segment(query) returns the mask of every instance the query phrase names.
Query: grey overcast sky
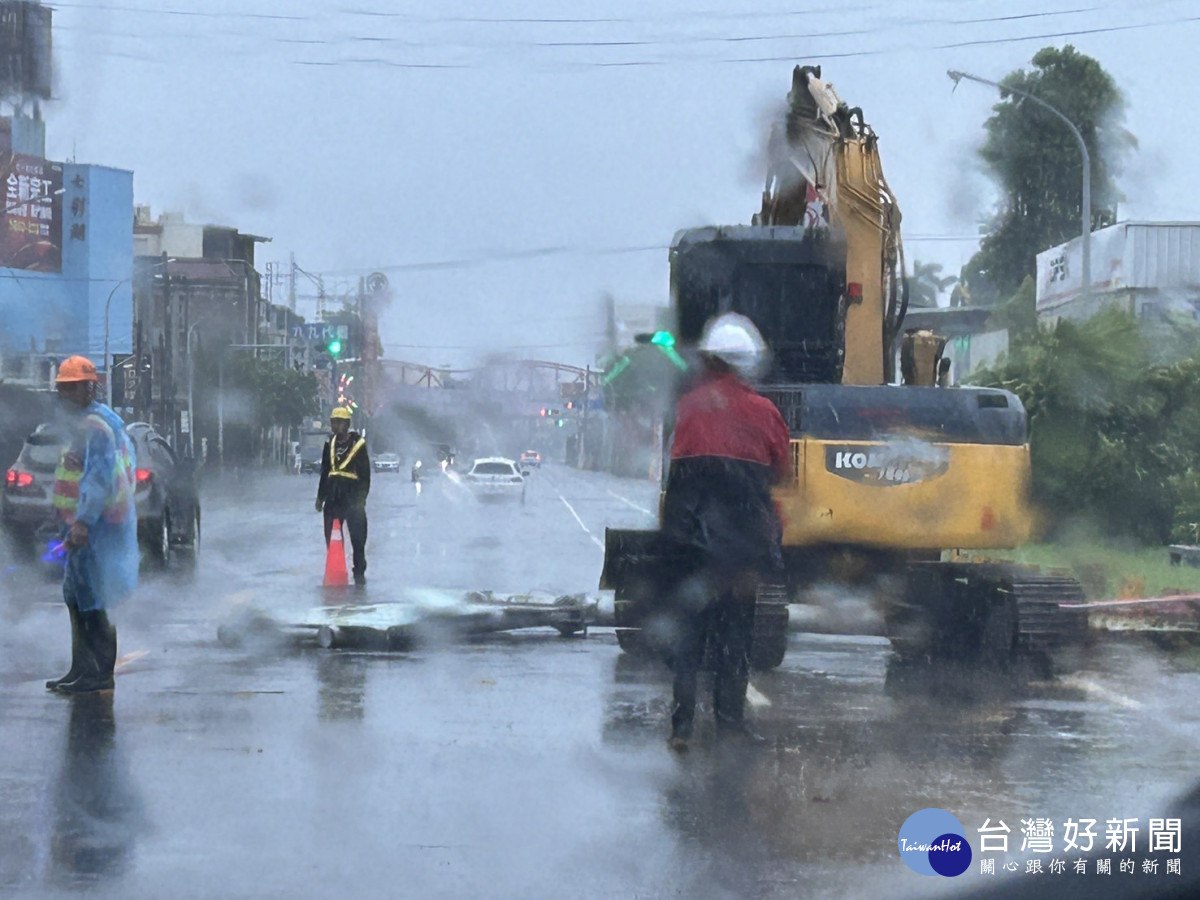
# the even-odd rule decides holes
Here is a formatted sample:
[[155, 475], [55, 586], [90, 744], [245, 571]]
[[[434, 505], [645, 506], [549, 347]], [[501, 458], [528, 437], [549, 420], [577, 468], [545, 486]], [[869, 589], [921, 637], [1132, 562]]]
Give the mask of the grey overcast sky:
[[939, 262], [953, 275], [977, 247], [971, 238], [997, 198], [973, 157], [996, 93], [969, 82], [952, 91], [949, 67], [997, 80], [1045, 46], [1070, 43], [1099, 60], [1127, 95], [1127, 124], [1141, 147], [1123, 179], [1121, 218], [1200, 220], [1200, 106], [1196, 96], [1200, 6], [1193, 0], [861, 0], [681, 0], [432, 2], [371, 0], [74, 0], [55, 4], [56, 99], [47, 106], [48, 155], [134, 170], [136, 202], [274, 238], [260, 249], [258, 262], [295, 260], [336, 291], [374, 269], [387, 273], [397, 297], [382, 323], [387, 356], [424, 363], [465, 365], [491, 349], [580, 364], [594, 360], [604, 294], [625, 302], [667, 302], [666, 246], [679, 227], [747, 222], [760, 201], [762, 148], [770, 120], [782, 107], [795, 63], [817, 63], [848, 104], [860, 106], [880, 137], [884, 169], [903, 210], [907, 258]]

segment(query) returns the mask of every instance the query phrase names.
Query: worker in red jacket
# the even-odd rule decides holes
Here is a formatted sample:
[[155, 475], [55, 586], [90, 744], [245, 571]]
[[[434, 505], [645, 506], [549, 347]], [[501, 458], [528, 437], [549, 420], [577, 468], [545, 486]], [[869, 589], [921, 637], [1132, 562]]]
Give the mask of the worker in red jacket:
[[757, 586], [763, 575], [781, 567], [781, 527], [771, 496], [771, 488], [790, 474], [789, 429], [774, 404], [754, 391], [748, 382], [767, 367], [767, 347], [755, 325], [743, 315], [728, 312], [708, 322], [698, 347], [704, 371], [678, 400], [662, 520], [662, 537], [669, 556], [675, 561], [674, 624], [668, 658], [674, 673], [674, 699], [670, 745], [678, 752], [685, 751], [692, 736], [698, 673], [704, 661], [704, 649], [709, 638], [715, 651], [713, 701], [718, 732], [760, 740], [745, 724], [744, 713]]

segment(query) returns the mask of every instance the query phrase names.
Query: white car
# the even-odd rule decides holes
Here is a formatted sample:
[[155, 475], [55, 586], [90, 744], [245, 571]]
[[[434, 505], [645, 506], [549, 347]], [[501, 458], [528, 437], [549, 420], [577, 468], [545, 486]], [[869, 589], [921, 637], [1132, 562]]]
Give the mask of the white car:
[[375, 470], [380, 472], [384, 471], [399, 472], [400, 468], [400, 458], [397, 453], [385, 452], [376, 455], [372, 462]]
[[474, 460], [470, 470], [464, 475], [464, 481], [473, 493], [481, 499], [504, 498], [525, 502], [525, 481], [515, 460], [499, 457], [487, 457]]

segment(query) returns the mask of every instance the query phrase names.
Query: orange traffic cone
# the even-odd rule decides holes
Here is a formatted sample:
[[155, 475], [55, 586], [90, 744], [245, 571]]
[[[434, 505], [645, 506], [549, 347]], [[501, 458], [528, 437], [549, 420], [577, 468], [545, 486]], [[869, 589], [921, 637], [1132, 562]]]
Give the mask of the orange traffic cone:
[[346, 566], [342, 522], [334, 518], [328, 548], [324, 579], [324, 586], [348, 586], [349, 580]]

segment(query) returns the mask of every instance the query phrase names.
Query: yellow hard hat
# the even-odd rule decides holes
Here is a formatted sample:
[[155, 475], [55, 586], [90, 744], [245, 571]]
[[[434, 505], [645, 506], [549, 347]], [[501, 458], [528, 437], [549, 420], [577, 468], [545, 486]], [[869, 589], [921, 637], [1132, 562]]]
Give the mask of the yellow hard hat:
[[340, 419], [349, 421], [352, 417], [351, 410], [345, 407], [335, 407], [330, 414], [330, 420], [336, 420]]
[[56, 383], [79, 382], [95, 382], [99, 380], [94, 363], [85, 357], [78, 355], [74, 355], [64, 360], [60, 365], [55, 379]]

